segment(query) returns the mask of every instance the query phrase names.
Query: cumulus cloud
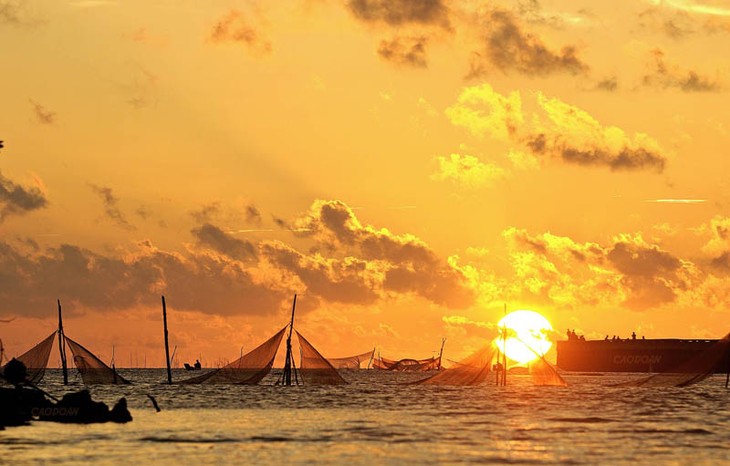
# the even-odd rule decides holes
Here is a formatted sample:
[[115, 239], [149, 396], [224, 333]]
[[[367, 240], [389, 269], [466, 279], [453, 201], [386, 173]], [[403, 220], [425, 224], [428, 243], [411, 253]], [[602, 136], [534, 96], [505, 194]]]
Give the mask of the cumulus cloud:
[[452, 154], [448, 157], [441, 156], [437, 157], [438, 169], [430, 178], [440, 181], [449, 181], [455, 184], [472, 189], [479, 188], [499, 179], [504, 178], [507, 174], [506, 170], [494, 164], [482, 162], [476, 157], [470, 155]]
[[427, 67], [426, 46], [429, 38], [422, 36], [402, 37], [398, 36], [388, 40], [382, 40], [377, 51], [382, 58], [397, 65], [404, 65], [419, 68], [423, 68]]
[[467, 79], [472, 79], [486, 76], [494, 68], [504, 71], [513, 71], [530, 76], [543, 75], [560, 72], [565, 72], [571, 74], [585, 74], [589, 68], [578, 56], [576, 46], [565, 46], [558, 51], [550, 49], [538, 35], [525, 31], [514, 14], [506, 10], [494, 9], [486, 13], [482, 21], [482, 47], [473, 54]]
[[473, 296], [461, 271], [440, 259], [425, 243], [411, 235], [396, 235], [385, 229], [377, 229], [368, 225], [362, 225], [349, 207], [340, 201], [316, 201], [307, 214], [297, 219], [295, 223], [296, 228], [302, 231], [301, 235], [312, 238], [324, 249], [368, 261], [381, 273], [380, 283], [385, 292], [408, 293], [419, 295], [438, 304], [454, 307], [464, 306], [473, 301]]
[[52, 312], [54, 300], [60, 297], [71, 311], [78, 306], [102, 311], [128, 309], [141, 305], [156, 306], [162, 293], [174, 296], [177, 308], [221, 315], [244, 314], [263, 315], [278, 312], [282, 303], [291, 296], [274, 285], [258, 283], [239, 263], [217, 255], [195, 252], [185, 255], [160, 251], [146, 243], [127, 257], [110, 257], [76, 246], [67, 244], [45, 250], [38, 254], [27, 253], [4, 242], [0, 242], [0, 294], [3, 298], [0, 307], [2, 312], [45, 317]]
[[364, 260], [355, 257], [335, 258], [328, 258], [318, 254], [306, 255], [281, 242], [266, 242], [262, 247], [262, 253], [266, 260], [277, 268], [289, 273], [292, 280], [301, 283], [301, 289], [327, 301], [354, 304], [370, 304], [374, 302], [380, 297], [377, 292], [379, 271], [371, 266]]
[[687, 92], [711, 92], [723, 90], [724, 86], [718, 80], [704, 76], [693, 70], [684, 70], [677, 66], [666, 62], [664, 52], [657, 48], [650, 51], [649, 72], [642, 77], [642, 84], [647, 87], [674, 88]]
[[449, 10], [445, 3], [441, 0], [349, 0], [346, 4], [354, 16], [361, 21], [373, 23], [381, 22], [391, 26], [402, 26], [412, 24], [441, 26], [439, 27], [450, 28]]
[[550, 234], [530, 235], [524, 230], [513, 228], [504, 232], [510, 251], [510, 260], [517, 276], [522, 282], [522, 288], [514, 291], [529, 294], [565, 306], [608, 304], [622, 305], [635, 310], [645, 310], [676, 301], [680, 295], [703, 282], [705, 276], [694, 263], [677, 257], [655, 245], [647, 243], [640, 235], [619, 235], [608, 245], [604, 246], [594, 243], [578, 243], [569, 238]]
[[210, 248], [230, 258], [243, 262], [257, 259], [257, 249], [255, 245], [249, 241], [235, 238], [227, 234], [222, 230], [216, 226], [208, 223], [206, 223], [190, 231], [197, 240], [199, 244]]
[[255, 243], [239, 239], [208, 222], [191, 230], [195, 241], [182, 252], [161, 251], [147, 240], [128, 253], [99, 253], [70, 244], [44, 249], [23, 242], [15, 246], [7, 242], [0, 243], [0, 312], [30, 315], [44, 315], [58, 296], [73, 305], [100, 310], [128, 309], [140, 305], [155, 305], [161, 293], [173, 296], [179, 308], [221, 315], [244, 313], [260, 315], [277, 312], [287, 307], [293, 292], [305, 294], [310, 308], [329, 303], [363, 305], [405, 297], [418, 297], [446, 307], [465, 307], [473, 301], [473, 294], [461, 270], [441, 258], [423, 242], [411, 235], [395, 235], [388, 231], [361, 224], [347, 204], [337, 201], [316, 201], [306, 213], [294, 220], [302, 249], [280, 241], [265, 240]]
[[0, 224], [4, 221], [7, 216], [14, 215], [21, 215], [28, 212], [46, 207], [49, 202], [41, 190], [36, 187], [24, 187], [18, 184], [6, 177], [0, 171]]
[[241, 12], [235, 9], [230, 11], [215, 23], [209, 36], [210, 40], [215, 43], [232, 42], [242, 44], [251, 50], [261, 53], [267, 53], [271, 51], [272, 45], [270, 41], [263, 36], [262, 32], [253, 25], [254, 22], [248, 16]]
[[124, 227], [126, 229], [134, 229], [133, 225], [128, 222], [118, 206], [119, 200], [113, 193], [112, 189], [108, 187], [99, 186], [92, 183], [88, 183], [93, 192], [102, 200], [106, 215], [120, 226]]
[[468, 87], [463, 90], [456, 104], [446, 109], [446, 115], [453, 124], [467, 128], [476, 136], [488, 136], [513, 143], [542, 161], [548, 158], [570, 164], [607, 167], [613, 170], [663, 170], [666, 160], [658, 143], [646, 134], [638, 133], [631, 137], [619, 128], [612, 126], [605, 127], [585, 111], [554, 98], [549, 98], [538, 92], [536, 102], [542, 113], [525, 116], [522, 109], [520, 92], [514, 91], [508, 96], [501, 95], [487, 84]]

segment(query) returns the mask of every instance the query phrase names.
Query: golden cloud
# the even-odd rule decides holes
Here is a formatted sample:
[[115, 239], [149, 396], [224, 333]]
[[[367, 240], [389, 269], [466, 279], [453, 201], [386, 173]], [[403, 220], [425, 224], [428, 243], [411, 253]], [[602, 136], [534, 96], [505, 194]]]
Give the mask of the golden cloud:
[[[536, 102], [541, 111], [528, 117], [522, 112], [520, 92], [516, 91], [505, 97], [486, 84], [464, 88], [455, 105], [446, 109], [446, 115], [454, 125], [464, 127], [477, 136], [488, 135], [496, 139], [509, 141], [519, 147], [515, 152], [524, 151], [541, 160], [549, 159], [585, 166], [601, 166], [616, 170], [632, 170], [651, 169], [661, 172], [667, 162], [659, 144], [651, 137], [643, 133], [637, 133], [631, 137], [618, 127], [612, 126], [605, 127], [584, 110], [554, 98], [549, 98], [538, 92]], [[518, 162], [525, 158], [513, 158]]]

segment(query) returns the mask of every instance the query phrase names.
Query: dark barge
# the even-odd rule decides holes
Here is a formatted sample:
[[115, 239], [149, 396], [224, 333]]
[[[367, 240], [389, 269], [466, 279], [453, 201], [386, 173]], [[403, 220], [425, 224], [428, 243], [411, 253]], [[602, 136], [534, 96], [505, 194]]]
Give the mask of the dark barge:
[[[580, 372], [689, 372], [702, 371], [702, 366], [706, 366], [707, 362], [703, 356], [713, 351], [722, 340], [694, 339], [621, 339], [587, 340], [580, 338], [571, 338], [567, 340], [557, 342], [557, 365], [561, 370]], [[730, 367], [730, 356], [726, 353], [711, 363], [711, 371], [717, 373], [726, 373]]]

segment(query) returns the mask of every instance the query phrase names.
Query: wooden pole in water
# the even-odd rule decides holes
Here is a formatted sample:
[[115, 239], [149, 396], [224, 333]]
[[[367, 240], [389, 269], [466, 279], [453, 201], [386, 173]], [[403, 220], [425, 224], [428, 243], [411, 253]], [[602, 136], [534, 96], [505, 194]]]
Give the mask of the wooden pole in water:
[[62, 367], [63, 381], [64, 385], [68, 385], [68, 378], [67, 361], [65, 349], [65, 338], [63, 330], [62, 317], [62, 309], [60, 299], [57, 300], [58, 308], [58, 321], [59, 319], [58, 327], [59, 349]]
[[725, 388], [728, 388], [728, 384], [730, 383], [730, 352], [726, 351], [726, 352], [725, 356], [727, 361], [728, 361], [726, 365], [727, 369], [727, 373], [726, 377]]
[[441, 370], [442, 360], [443, 351], [446, 339], [445, 337], [443, 338], [442, 339], [442, 344], [440, 349], [438, 365], [437, 370]]
[[284, 370], [282, 375], [283, 377], [283, 385], [291, 386], [292, 357], [293, 359], [291, 344], [291, 340], [293, 329], [295, 308], [297, 295], [295, 293], [293, 301], [292, 312], [290, 324], [290, 328], [286, 343], [286, 354]]
[[[507, 386], [507, 358], [506, 354], [507, 344], [507, 333], [506, 322], [503, 325], [503, 345], [504, 349], [503, 354], [503, 386]], [[504, 309], [505, 317], [507, 311], [506, 306], [506, 302], [504, 305]]]
[[168, 384], [172, 384], [171, 366], [169, 349], [168, 334], [167, 320], [166, 303], [164, 295], [162, 297], [163, 318], [164, 338], [166, 361]]

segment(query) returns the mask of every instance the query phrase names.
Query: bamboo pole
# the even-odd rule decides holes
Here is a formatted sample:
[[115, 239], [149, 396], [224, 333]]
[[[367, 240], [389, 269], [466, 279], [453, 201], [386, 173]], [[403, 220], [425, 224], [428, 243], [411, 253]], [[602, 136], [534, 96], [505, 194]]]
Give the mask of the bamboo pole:
[[437, 370], [441, 370], [442, 359], [443, 351], [446, 339], [445, 336], [443, 339], [442, 337], [442, 342], [439, 355], [439, 358]]
[[167, 320], [166, 303], [164, 295], [162, 297], [163, 318], [164, 338], [165, 352], [168, 384], [172, 384], [171, 366], [169, 349], [168, 334]]
[[293, 330], [294, 318], [297, 295], [294, 295], [292, 310], [289, 333], [286, 342], [286, 353], [284, 370], [282, 376], [282, 384], [289, 386], [291, 385], [291, 375], [293, 363], [293, 359], [291, 343], [291, 339]]
[[63, 329], [62, 316], [62, 309], [60, 299], [57, 300], [58, 308], [58, 328], [59, 348], [60, 356], [62, 367], [63, 381], [64, 385], [68, 385], [68, 374], [67, 361], [65, 349], [65, 337]]

